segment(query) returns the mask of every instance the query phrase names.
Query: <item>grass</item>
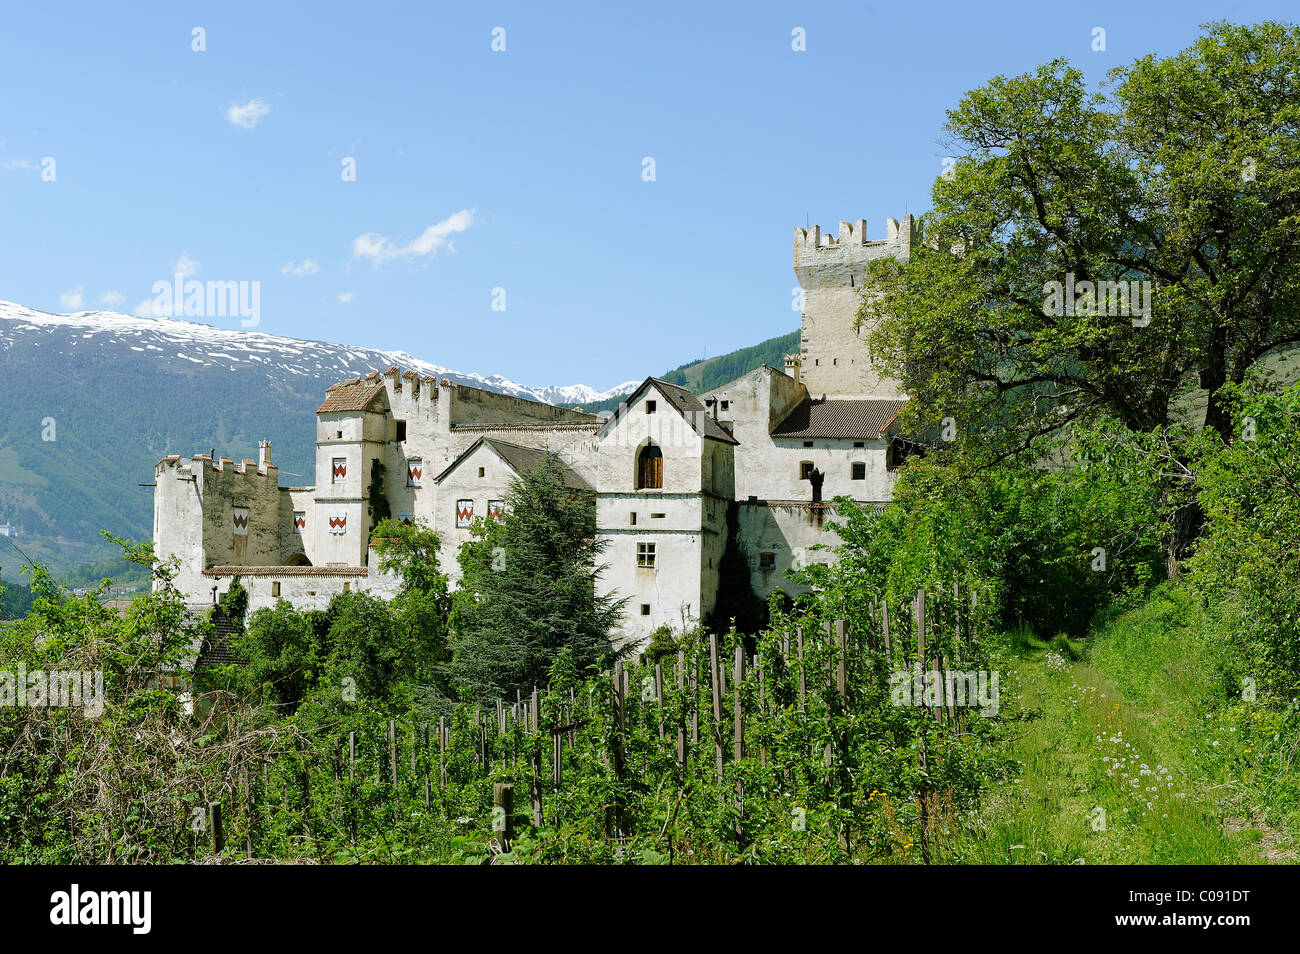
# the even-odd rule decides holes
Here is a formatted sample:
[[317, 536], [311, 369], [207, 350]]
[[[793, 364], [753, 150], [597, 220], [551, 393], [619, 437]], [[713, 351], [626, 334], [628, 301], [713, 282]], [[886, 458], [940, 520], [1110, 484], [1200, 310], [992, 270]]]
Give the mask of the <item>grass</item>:
[[942, 859], [950, 862], [1052, 864], [1241, 864], [1294, 860], [1293, 826], [1276, 827], [1265, 822], [1267, 794], [1255, 769], [1263, 754], [1259, 739], [1277, 723], [1263, 708], [1228, 699], [1219, 683], [1200, 608], [1178, 588], [1163, 588], [1140, 607], [1099, 622], [1084, 645], [1059, 638], [1045, 643], [1026, 633], [1010, 633], [1006, 662], [1011, 733], [1006, 753], [1022, 765], [1017, 778], [992, 792], [979, 812], [964, 820]]

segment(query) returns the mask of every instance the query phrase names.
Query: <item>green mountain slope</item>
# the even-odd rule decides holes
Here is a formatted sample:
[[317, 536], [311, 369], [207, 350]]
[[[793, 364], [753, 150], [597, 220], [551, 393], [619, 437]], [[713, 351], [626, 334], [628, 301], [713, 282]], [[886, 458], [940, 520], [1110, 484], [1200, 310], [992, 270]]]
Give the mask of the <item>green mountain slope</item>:
[[[723, 385], [764, 364], [779, 368], [784, 367], [784, 355], [798, 351], [800, 332], [796, 330], [788, 334], [772, 338], [751, 346], [712, 358], [694, 360], [657, 376], [665, 381], [685, 387], [698, 394]], [[622, 401], [622, 396], [580, 406], [589, 413], [615, 409]]]

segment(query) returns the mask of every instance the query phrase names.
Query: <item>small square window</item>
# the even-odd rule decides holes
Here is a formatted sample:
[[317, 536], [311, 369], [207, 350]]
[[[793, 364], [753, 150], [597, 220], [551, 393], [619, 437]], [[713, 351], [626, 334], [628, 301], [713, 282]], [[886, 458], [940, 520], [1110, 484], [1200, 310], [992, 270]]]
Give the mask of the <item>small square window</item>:
[[810, 461], [801, 461], [799, 473], [800, 475], [800, 480], [806, 480], [810, 479], [813, 471], [813, 463]]
[[656, 544], [651, 542], [639, 542], [637, 545], [637, 566], [643, 568], [654, 568], [656, 564]]
[[646, 616], [650, 615], [650, 604], [641, 604], [641, 615]]
[[478, 467], [478, 477], [482, 479], [485, 475], [485, 467]]
[[775, 568], [776, 560], [776, 554], [773, 552], [762, 552], [759, 556], [759, 568], [762, 570], [770, 570]]
[[814, 441], [804, 441], [802, 445], [806, 448], [810, 448], [814, 446]]
[[864, 462], [853, 462], [851, 466], [851, 480], [864, 480], [866, 475], [866, 466]]
[[350, 593], [350, 582], [346, 581], [343, 584], [343, 593]]
[[281, 584], [277, 581], [273, 581], [271, 588], [271, 595], [274, 597], [279, 597], [281, 593]]
[[336, 431], [336, 438], [341, 440], [343, 437], [343, 433], [341, 430], [337, 430], [339, 431]]
[[657, 402], [654, 400], [647, 400], [645, 403], [646, 413], [651, 414], [656, 413], [657, 409]]
[[399, 442], [405, 441], [407, 436], [406, 425], [407, 422], [403, 420], [399, 420], [395, 422], [396, 429], [395, 440]]
[[865, 442], [857, 441], [859, 442], [854, 442], [854, 449], [860, 449], [865, 447]]
[[665, 518], [665, 513], [658, 513], [652, 512], [650, 515], [652, 519], [661, 519]]
[[721, 400], [721, 410], [725, 411], [729, 409], [729, 400]]
[[630, 515], [630, 522], [629, 520], [630, 525], [636, 525], [637, 521], [637, 516], [636, 512], [631, 512]]

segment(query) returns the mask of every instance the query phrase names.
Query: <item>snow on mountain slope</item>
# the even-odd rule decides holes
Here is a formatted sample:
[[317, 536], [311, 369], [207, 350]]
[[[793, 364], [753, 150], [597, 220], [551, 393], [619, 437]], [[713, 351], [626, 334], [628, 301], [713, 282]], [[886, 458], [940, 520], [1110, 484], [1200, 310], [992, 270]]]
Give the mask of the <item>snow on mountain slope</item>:
[[534, 388], [522, 385], [500, 375], [484, 376], [450, 369], [404, 352], [283, 337], [250, 330], [226, 329], [170, 317], [143, 317], [99, 310], [65, 315], [48, 313], [0, 300], [0, 343], [7, 348], [26, 340], [37, 345], [43, 336], [61, 335], [70, 348], [82, 344], [95, 348], [115, 346], [169, 362], [180, 360], [204, 367], [256, 366], [273, 374], [277, 372], [308, 378], [338, 378], [395, 365], [462, 384], [547, 403], [593, 402], [628, 393], [640, 382], [626, 382], [604, 392], [583, 384]]

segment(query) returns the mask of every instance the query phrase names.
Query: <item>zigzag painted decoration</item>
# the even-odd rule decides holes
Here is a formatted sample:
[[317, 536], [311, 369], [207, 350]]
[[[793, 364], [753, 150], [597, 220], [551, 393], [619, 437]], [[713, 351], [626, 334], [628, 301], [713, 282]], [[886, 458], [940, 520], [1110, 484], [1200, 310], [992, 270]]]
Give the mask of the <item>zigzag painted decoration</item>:
[[234, 535], [248, 535], [249, 511], [247, 508], [233, 508], [232, 513], [232, 527]]
[[305, 531], [306, 525], [306, 516], [305, 512], [294, 512], [293, 519], [295, 533], [301, 534]]
[[487, 506], [487, 510], [486, 514], [489, 519], [496, 519], [503, 516], [505, 512], [505, 502], [502, 500], [489, 500]]
[[347, 469], [346, 459], [340, 458], [335, 458], [332, 463], [332, 476], [334, 481], [338, 482], [342, 480], [346, 477]]
[[330, 532], [334, 534], [342, 534], [346, 532], [347, 516], [346, 511], [332, 511], [329, 516], [328, 520]]
[[461, 528], [466, 528], [470, 526], [473, 518], [473, 499], [462, 499], [457, 501], [456, 506], [456, 527]]
[[408, 462], [408, 486], [417, 488], [421, 486], [422, 474], [422, 459], [413, 459]]

